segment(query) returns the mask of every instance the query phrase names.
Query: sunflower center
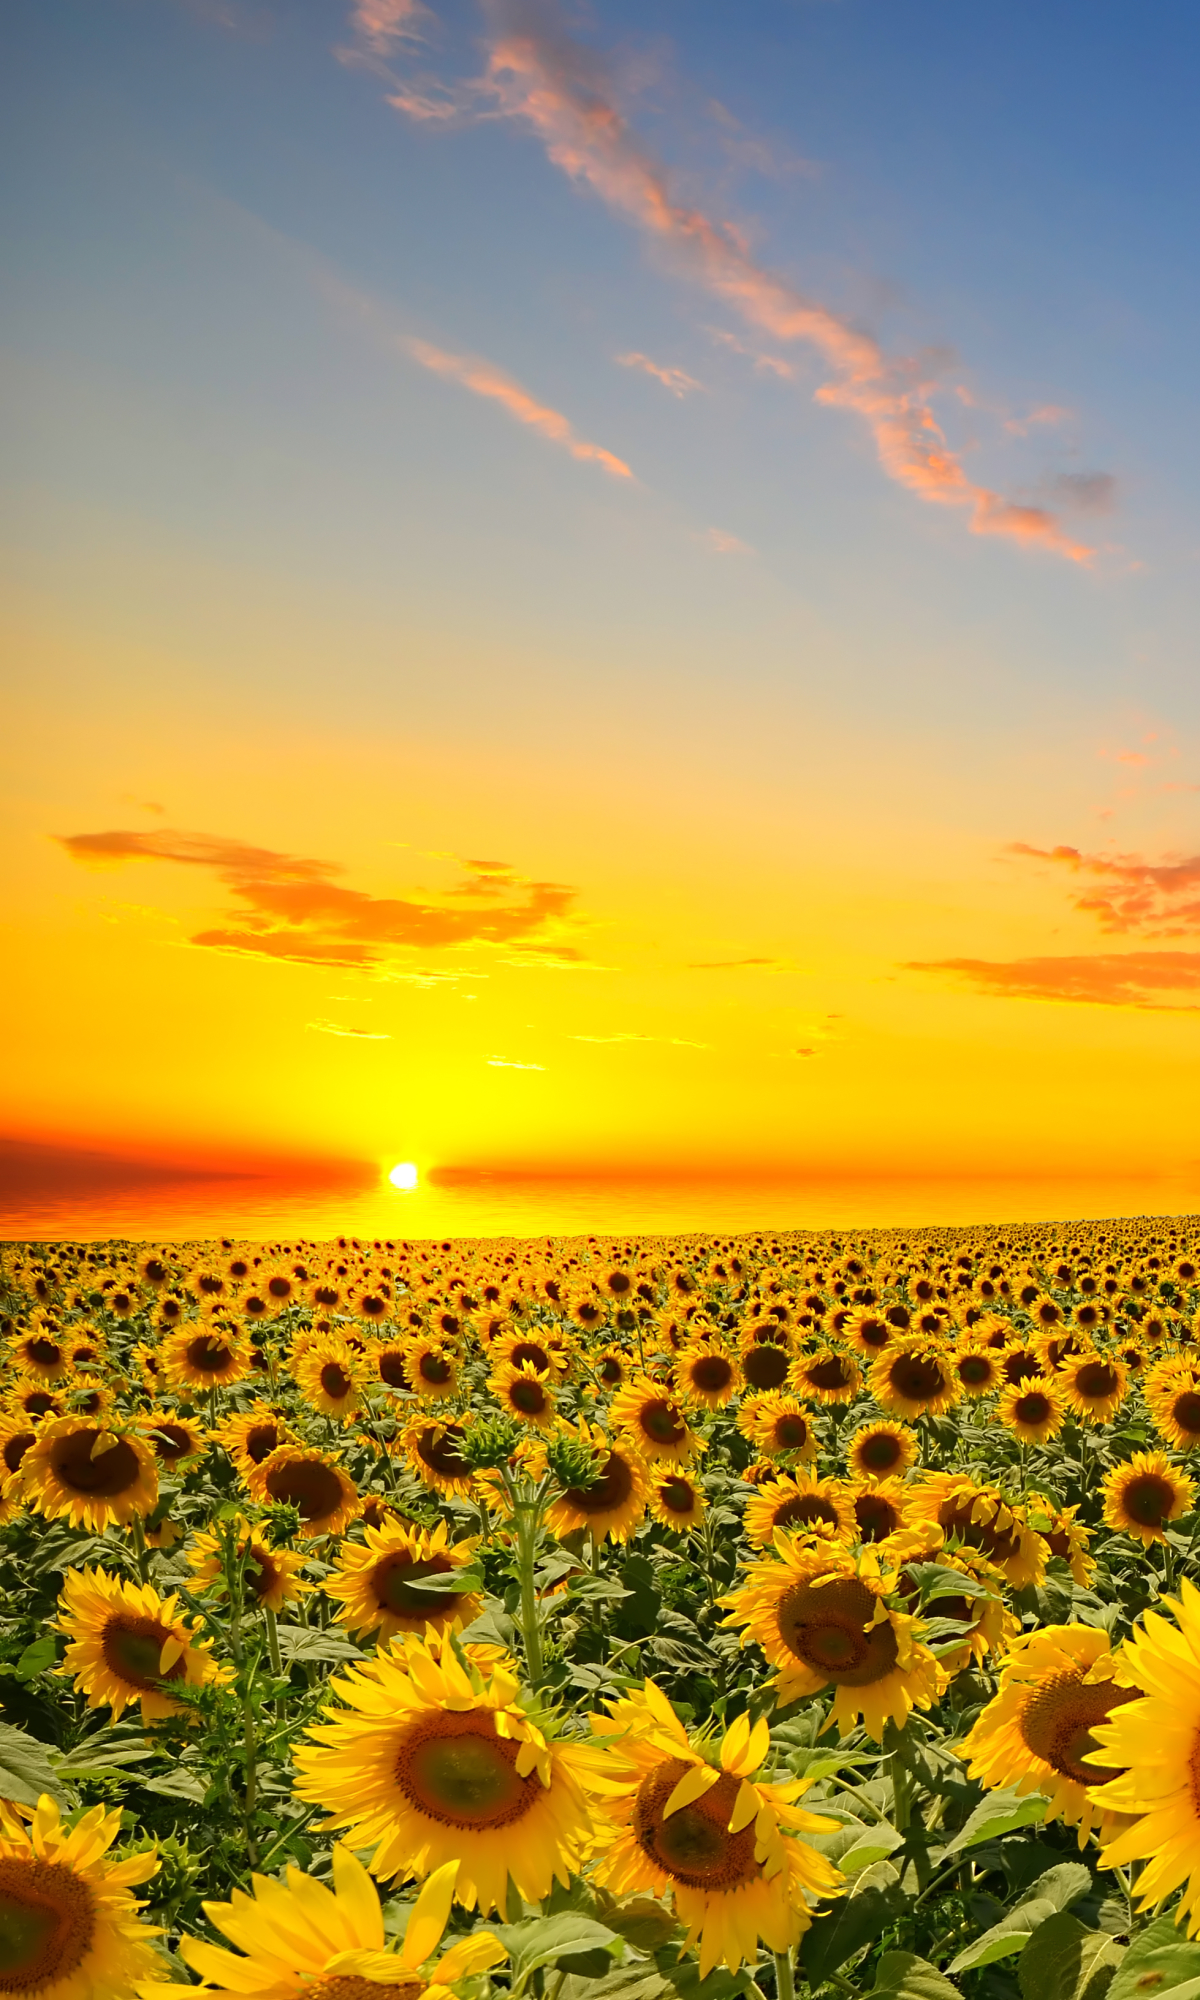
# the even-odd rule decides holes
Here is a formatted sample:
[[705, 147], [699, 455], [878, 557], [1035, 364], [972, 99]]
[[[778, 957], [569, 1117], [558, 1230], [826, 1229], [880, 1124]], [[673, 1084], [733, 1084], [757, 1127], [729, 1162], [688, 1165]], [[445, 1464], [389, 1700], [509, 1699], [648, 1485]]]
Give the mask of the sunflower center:
[[383, 1349], [377, 1357], [377, 1368], [380, 1379], [388, 1386], [400, 1389], [406, 1389], [410, 1386], [404, 1364], [404, 1357], [401, 1351], [394, 1349]]
[[898, 1509], [886, 1497], [876, 1494], [861, 1494], [855, 1499], [854, 1509], [862, 1540], [867, 1541], [881, 1540], [895, 1531], [900, 1525], [901, 1517]]
[[713, 1355], [703, 1357], [692, 1364], [689, 1371], [693, 1386], [703, 1392], [718, 1392], [728, 1387], [734, 1378], [732, 1364], [723, 1356]]
[[727, 1830], [741, 1782], [724, 1772], [700, 1798], [664, 1818], [664, 1810], [679, 1780], [693, 1768], [692, 1763], [675, 1757], [656, 1766], [643, 1780], [636, 1795], [632, 1818], [634, 1833], [647, 1856], [675, 1882], [711, 1892], [729, 1892], [761, 1879], [762, 1870], [754, 1855], [756, 1834], [753, 1823], [734, 1835]]
[[457, 1447], [463, 1433], [455, 1426], [447, 1426], [440, 1436], [435, 1426], [429, 1426], [421, 1434], [416, 1447], [419, 1458], [434, 1472], [451, 1479], [470, 1479], [473, 1469]]
[[806, 1378], [813, 1387], [819, 1390], [832, 1391], [847, 1388], [852, 1380], [843, 1358], [835, 1355], [817, 1361], [804, 1369]]
[[607, 1386], [613, 1387], [619, 1386], [623, 1379], [623, 1370], [620, 1363], [615, 1357], [607, 1356], [602, 1358], [596, 1370], [600, 1380]]
[[588, 1488], [567, 1489], [563, 1497], [574, 1509], [585, 1514], [601, 1514], [616, 1510], [628, 1500], [633, 1490], [633, 1474], [628, 1463], [619, 1452], [610, 1451], [604, 1468], [598, 1479]]
[[1035, 1426], [1045, 1422], [1053, 1415], [1053, 1408], [1048, 1396], [1041, 1392], [1034, 1391], [1021, 1396], [1015, 1404], [1015, 1415], [1021, 1423]]
[[985, 1354], [967, 1354], [959, 1359], [957, 1366], [960, 1381], [967, 1387], [985, 1386], [991, 1381], [995, 1366]]
[[857, 1578], [839, 1578], [818, 1585], [800, 1584], [788, 1591], [781, 1601], [777, 1612], [779, 1636], [794, 1655], [836, 1685], [867, 1686], [885, 1678], [894, 1669], [898, 1654], [896, 1635], [889, 1620], [868, 1629], [877, 1601]]
[[358, 1974], [348, 1974], [320, 1979], [304, 1989], [306, 2000], [380, 2000], [380, 1996], [386, 1996], [386, 2000], [416, 2000], [425, 1990], [423, 1983], [418, 1980], [384, 1984]]
[[265, 1484], [272, 1500], [296, 1506], [305, 1523], [333, 1515], [342, 1504], [342, 1488], [336, 1472], [319, 1460], [306, 1458], [285, 1463], [268, 1473]]
[[65, 1864], [13, 1857], [0, 1860], [0, 1993], [37, 1993], [72, 1975], [91, 1947], [95, 1931], [95, 1910], [87, 1884]]
[[695, 1507], [696, 1495], [688, 1480], [678, 1476], [669, 1476], [661, 1482], [658, 1489], [661, 1501], [668, 1511], [686, 1516], [692, 1513]]
[[244, 1445], [245, 1454], [257, 1465], [263, 1463], [278, 1446], [281, 1441], [279, 1427], [273, 1423], [261, 1423], [254, 1426], [247, 1432]]
[[1120, 1379], [1115, 1369], [1106, 1362], [1090, 1362], [1083, 1365], [1076, 1374], [1075, 1385], [1077, 1393], [1086, 1399], [1106, 1400], [1116, 1393]]
[[32, 1432], [23, 1432], [12, 1435], [4, 1442], [1, 1455], [7, 1471], [11, 1473], [17, 1471], [27, 1451], [36, 1440], [36, 1434]]
[[776, 1418], [774, 1429], [774, 1445], [777, 1450], [802, 1450], [808, 1441], [809, 1427], [805, 1418], [789, 1413]]
[[39, 1366], [56, 1367], [62, 1358], [62, 1350], [57, 1344], [48, 1338], [35, 1336], [26, 1342], [26, 1352], [30, 1360]]
[[138, 1482], [140, 1471], [137, 1455], [129, 1442], [121, 1437], [93, 1458], [92, 1449], [102, 1434], [97, 1428], [91, 1426], [56, 1440], [51, 1448], [50, 1461], [56, 1480], [71, 1492], [113, 1499], [131, 1490]]
[[428, 1717], [405, 1739], [396, 1763], [396, 1780], [408, 1800], [416, 1809], [442, 1824], [467, 1829], [496, 1830], [522, 1819], [536, 1802], [542, 1788], [536, 1772], [522, 1778], [515, 1769], [520, 1745], [496, 1735], [492, 1710], [456, 1713], [440, 1712]]
[[891, 1472], [899, 1464], [903, 1456], [903, 1447], [897, 1438], [887, 1433], [880, 1433], [864, 1439], [858, 1450], [858, 1456], [864, 1469], [875, 1474]]
[[551, 1354], [541, 1344], [531, 1341], [524, 1341], [516, 1343], [509, 1356], [512, 1365], [519, 1369], [526, 1363], [531, 1363], [538, 1372], [544, 1374], [549, 1372], [552, 1360]]
[[1019, 1539], [1017, 1534], [998, 1529], [989, 1522], [971, 1518], [976, 1496], [968, 1495], [949, 1501], [939, 1510], [938, 1521], [947, 1535], [952, 1535], [968, 1545], [979, 1548], [1000, 1564], [1010, 1559], [1019, 1551]]
[[55, 1407], [55, 1398], [45, 1390], [35, 1390], [21, 1397], [21, 1406], [27, 1414], [37, 1416], [44, 1415]]
[[163, 1647], [173, 1635], [168, 1628], [152, 1617], [119, 1612], [105, 1622], [101, 1644], [105, 1662], [111, 1673], [127, 1686], [132, 1686], [143, 1692], [155, 1692], [162, 1681], [180, 1681], [185, 1675], [184, 1659], [178, 1658], [165, 1673], [159, 1666]]
[[786, 1349], [775, 1345], [763, 1344], [750, 1349], [744, 1356], [743, 1367], [747, 1382], [753, 1389], [764, 1390], [778, 1388], [787, 1378], [789, 1361]]
[[186, 1358], [188, 1365], [194, 1373], [219, 1378], [228, 1372], [234, 1363], [233, 1353], [227, 1344], [208, 1335], [202, 1335], [190, 1341], [186, 1349]]
[[325, 1395], [332, 1400], [339, 1401], [347, 1397], [353, 1386], [352, 1379], [346, 1370], [337, 1362], [327, 1362], [320, 1371], [320, 1385]]
[[1176, 1497], [1175, 1490], [1170, 1482], [1156, 1473], [1137, 1475], [1128, 1482], [1121, 1495], [1121, 1502], [1125, 1512], [1140, 1526], [1159, 1528], [1169, 1518]]
[[659, 1444], [672, 1445], [680, 1443], [686, 1437], [686, 1426], [675, 1407], [669, 1400], [660, 1398], [647, 1401], [641, 1409], [639, 1417], [641, 1428], [650, 1439]]
[[799, 1494], [791, 1497], [782, 1502], [773, 1514], [773, 1527], [786, 1528], [818, 1521], [823, 1521], [835, 1527], [839, 1526], [838, 1510], [829, 1500], [819, 1494]]
[[933, 1400], [943, 1393], [945, 1386], [945, 1374], [935, 1360], [927, 1357], [906, 1356], [898, 1358], [892, 1365], [889, 1376], [892, 1387], [906, 1398], [916, 1401]]
[[256, 1599], [261, 1601], [274, 1589], [280, 1580], [280, 1572], [266, 1549], [260, 1544], [252, 1543], [245, 1569], [245, 1577]]
[[1191, 1435], [1200, 1434], [1200, 1394], [1193, 1390], [1187, 1390], [1177, 1397], [1172, 1405], [1171, 1414], [1177, 1427]]
[[[416, 1617], [424, 1622], [437, 1620], [438, 1602], [410, 1587], [414, 1581], [427, 1576], [449, 1574], [455, 1566], [446, 1556], [440, 1555], [418, 1560], [404, 1551], [382, 1558], [370, 1573], [370, 1585], [380, 1608], [400, 1616]], [[452, 1609], [455, 1600], [449, 1600]]]
[[315, 1304], [322, 1308], [331, 1309], [339, 1303], [339, 1293], [336, 1288], [326, 1285], [318, 1285], [312, 1295]]
[[187, 1431], [182, 1426], [165, 1420], [155, 1425], [151, 1441], [157, 1456], [166, 1462], [171, 1463], [188, 1455], [191, 1449], [191, 1440]]
[[420, 1359], [418, 1372], [423, 1380], [438, 1386], [443, 1385], [452, 1379], [453, 1371], [451, 1363], [445, 1356], [433, 1353], [425, 1353]]
[[547, 1406], [547, 1395], [540, 1383], [526, 1378], [514, 1380], [509, 1391], [509, 1399], [513, 1408], [525, 1415], [540, 1415]]
[[1092, 1732], [1113, 1710], [1136, 1697], [1139, 1690], [1119, 1688], [1112, 1683], [1087, 1684], [1079, 1674], [1064, 1670], [1036, 1689], [1024, 1706], [1018, 1725], [1028, 1749], [1062, 1776], [1086, 1786], [1100, 1785], [1122, 1774], [1116, 1769], [1086, 1764], [1081, 1761], [1098, 1747]]

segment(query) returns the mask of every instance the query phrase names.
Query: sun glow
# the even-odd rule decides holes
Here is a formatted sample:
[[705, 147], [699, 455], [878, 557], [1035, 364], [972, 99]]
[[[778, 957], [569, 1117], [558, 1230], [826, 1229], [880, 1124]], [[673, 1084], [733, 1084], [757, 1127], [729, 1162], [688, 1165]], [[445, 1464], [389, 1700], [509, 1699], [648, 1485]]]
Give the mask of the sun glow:
[[402, 1190], [412, 1190], [418, 1185], [418, 1171], [416, 1165], [410, 1162], [401, 1162], [394, 1166], [388, 1174], [388, 1180], [396, 1188]]

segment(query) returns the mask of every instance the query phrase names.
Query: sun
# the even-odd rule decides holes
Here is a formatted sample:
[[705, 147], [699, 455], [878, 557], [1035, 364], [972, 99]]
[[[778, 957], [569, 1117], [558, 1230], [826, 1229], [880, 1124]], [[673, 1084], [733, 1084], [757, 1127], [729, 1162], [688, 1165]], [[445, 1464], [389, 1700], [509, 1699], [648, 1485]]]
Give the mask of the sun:
[[418, 1185], [418, 1170], [416, 1164], [409, 1162], [401, 1162], [394, 1166], [388, 1174], [388, 1180], [395, 1187], [402, 1190], [412, 1190]]

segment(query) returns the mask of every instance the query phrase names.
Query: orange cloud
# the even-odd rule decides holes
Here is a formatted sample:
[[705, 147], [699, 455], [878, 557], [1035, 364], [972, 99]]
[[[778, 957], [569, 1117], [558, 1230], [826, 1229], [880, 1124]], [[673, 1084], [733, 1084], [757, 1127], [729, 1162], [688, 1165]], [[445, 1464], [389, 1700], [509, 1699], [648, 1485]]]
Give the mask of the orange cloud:
[[691, 391], [703, 388], [702, 384], [679, 367], [658, 365], [641, 352], [635, 351], [616, 357], [617, 365], [636, 368], [656, 379], [676, 397], [681, 398]]
[[1049, 508], [1013, 503], [971, 480], [948, 443], [932, 409], [928, 362], [887, 358], [877, 341], [758, 265], [733, 225], [673, 199], [665, 169], [644, 149], [621, 115], [607, 80], [595, 58], [563, 36], [529, 24], [498, 33], [491, 52], [486, 82], [504, 114], [533, 127], [553, 163], [634, 224], [709, 292], [737, 311], [746, 324], [783, 342], [804, 342], [815, 349], [834, 375], [817, 393], [819, 401], [853, 410], [869, 424], [885, 472], [926, 502], [970, 509], [970, 531], [1042, 547], [1075, 562], [1087, 562], [1095, 551], [1070, 537]]
[[1142, 952], [1029, 957], [1005, 962], [964, 957], [908, 963], [904, 970], [956, 974], [969, 980], [979, 991], [992, 997], [1038, 999], [1132, 1007], [1155, 1011], [1198, 1012], [1197, 1002], [1170, 1002], [1157, 997], [1165, 993], [1200, 992], [1200, 952]]
[[343, 871], [334, 863], [257, 847], [218, 836], [164, 829], [153, 832], [116, 830], [60, 837], [58, 842], [75, 861], [94, 864], [152, 860], [211, 869], [241, 904], [230, 925], [200, 931], [190, 939], [191, 944], [292, 962], [363, 967], [379, 964], [389, 947], [439, 948], [476, 944], [521, 944], [527, 952], [551, 961], [579, 961], [581, 953], [555, 936], [577, 893], [568, 885], [524, 879], [500, 863], [467, 863], [467, 881], [451, 892], [459, 904], [376, 897], [331, 880]]
[[1167, 862], [1150, 862], [1137, 855], [1105, 856], [1085, 853], [1070, 845], [1059, 845], [1047, 851], [1024, 843], [1013, 843], [1009, 853], [1062, 866], [1101, 885], [1072, 897], [1076, 909], [1097, 917], [1104, 931], [1155, 936], [1183, 936], [1200, 929], [1200, 855]]
[[596, 445], [577, 438], [566, 416], [539, 402], [504, 373], [485, 360], [450, 354], [422, 340], [410, 338], [405, 343], [408, 352], [421, 365], [482, 397], [498, 402], [513, 418], [566, 449], [577, 460], [596, 462], [612, 475], [627, 479], [633, 477], [629, 466], [613, 454]]
[[422, 25], [431, 19], [429, 9], [419, 0], [355, 0], [351, 17], [353, 28], [376, 53], [387, 53], [397, 42], [419, 40], [422, 36]]

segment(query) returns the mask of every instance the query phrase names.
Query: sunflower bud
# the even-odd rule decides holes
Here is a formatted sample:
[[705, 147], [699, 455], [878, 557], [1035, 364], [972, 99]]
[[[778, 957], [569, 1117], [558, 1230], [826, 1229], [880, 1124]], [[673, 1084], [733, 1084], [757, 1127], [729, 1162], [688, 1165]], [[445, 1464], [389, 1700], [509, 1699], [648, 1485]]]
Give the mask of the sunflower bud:
[[462, 1456], [474, 1470], [498, 1469], [506, 1465], [517, 1448], [522, 1433], [519, 1425], [512, 1419], [502, 1414], [473, 1422], [466, 1432], [459, 1447]]

